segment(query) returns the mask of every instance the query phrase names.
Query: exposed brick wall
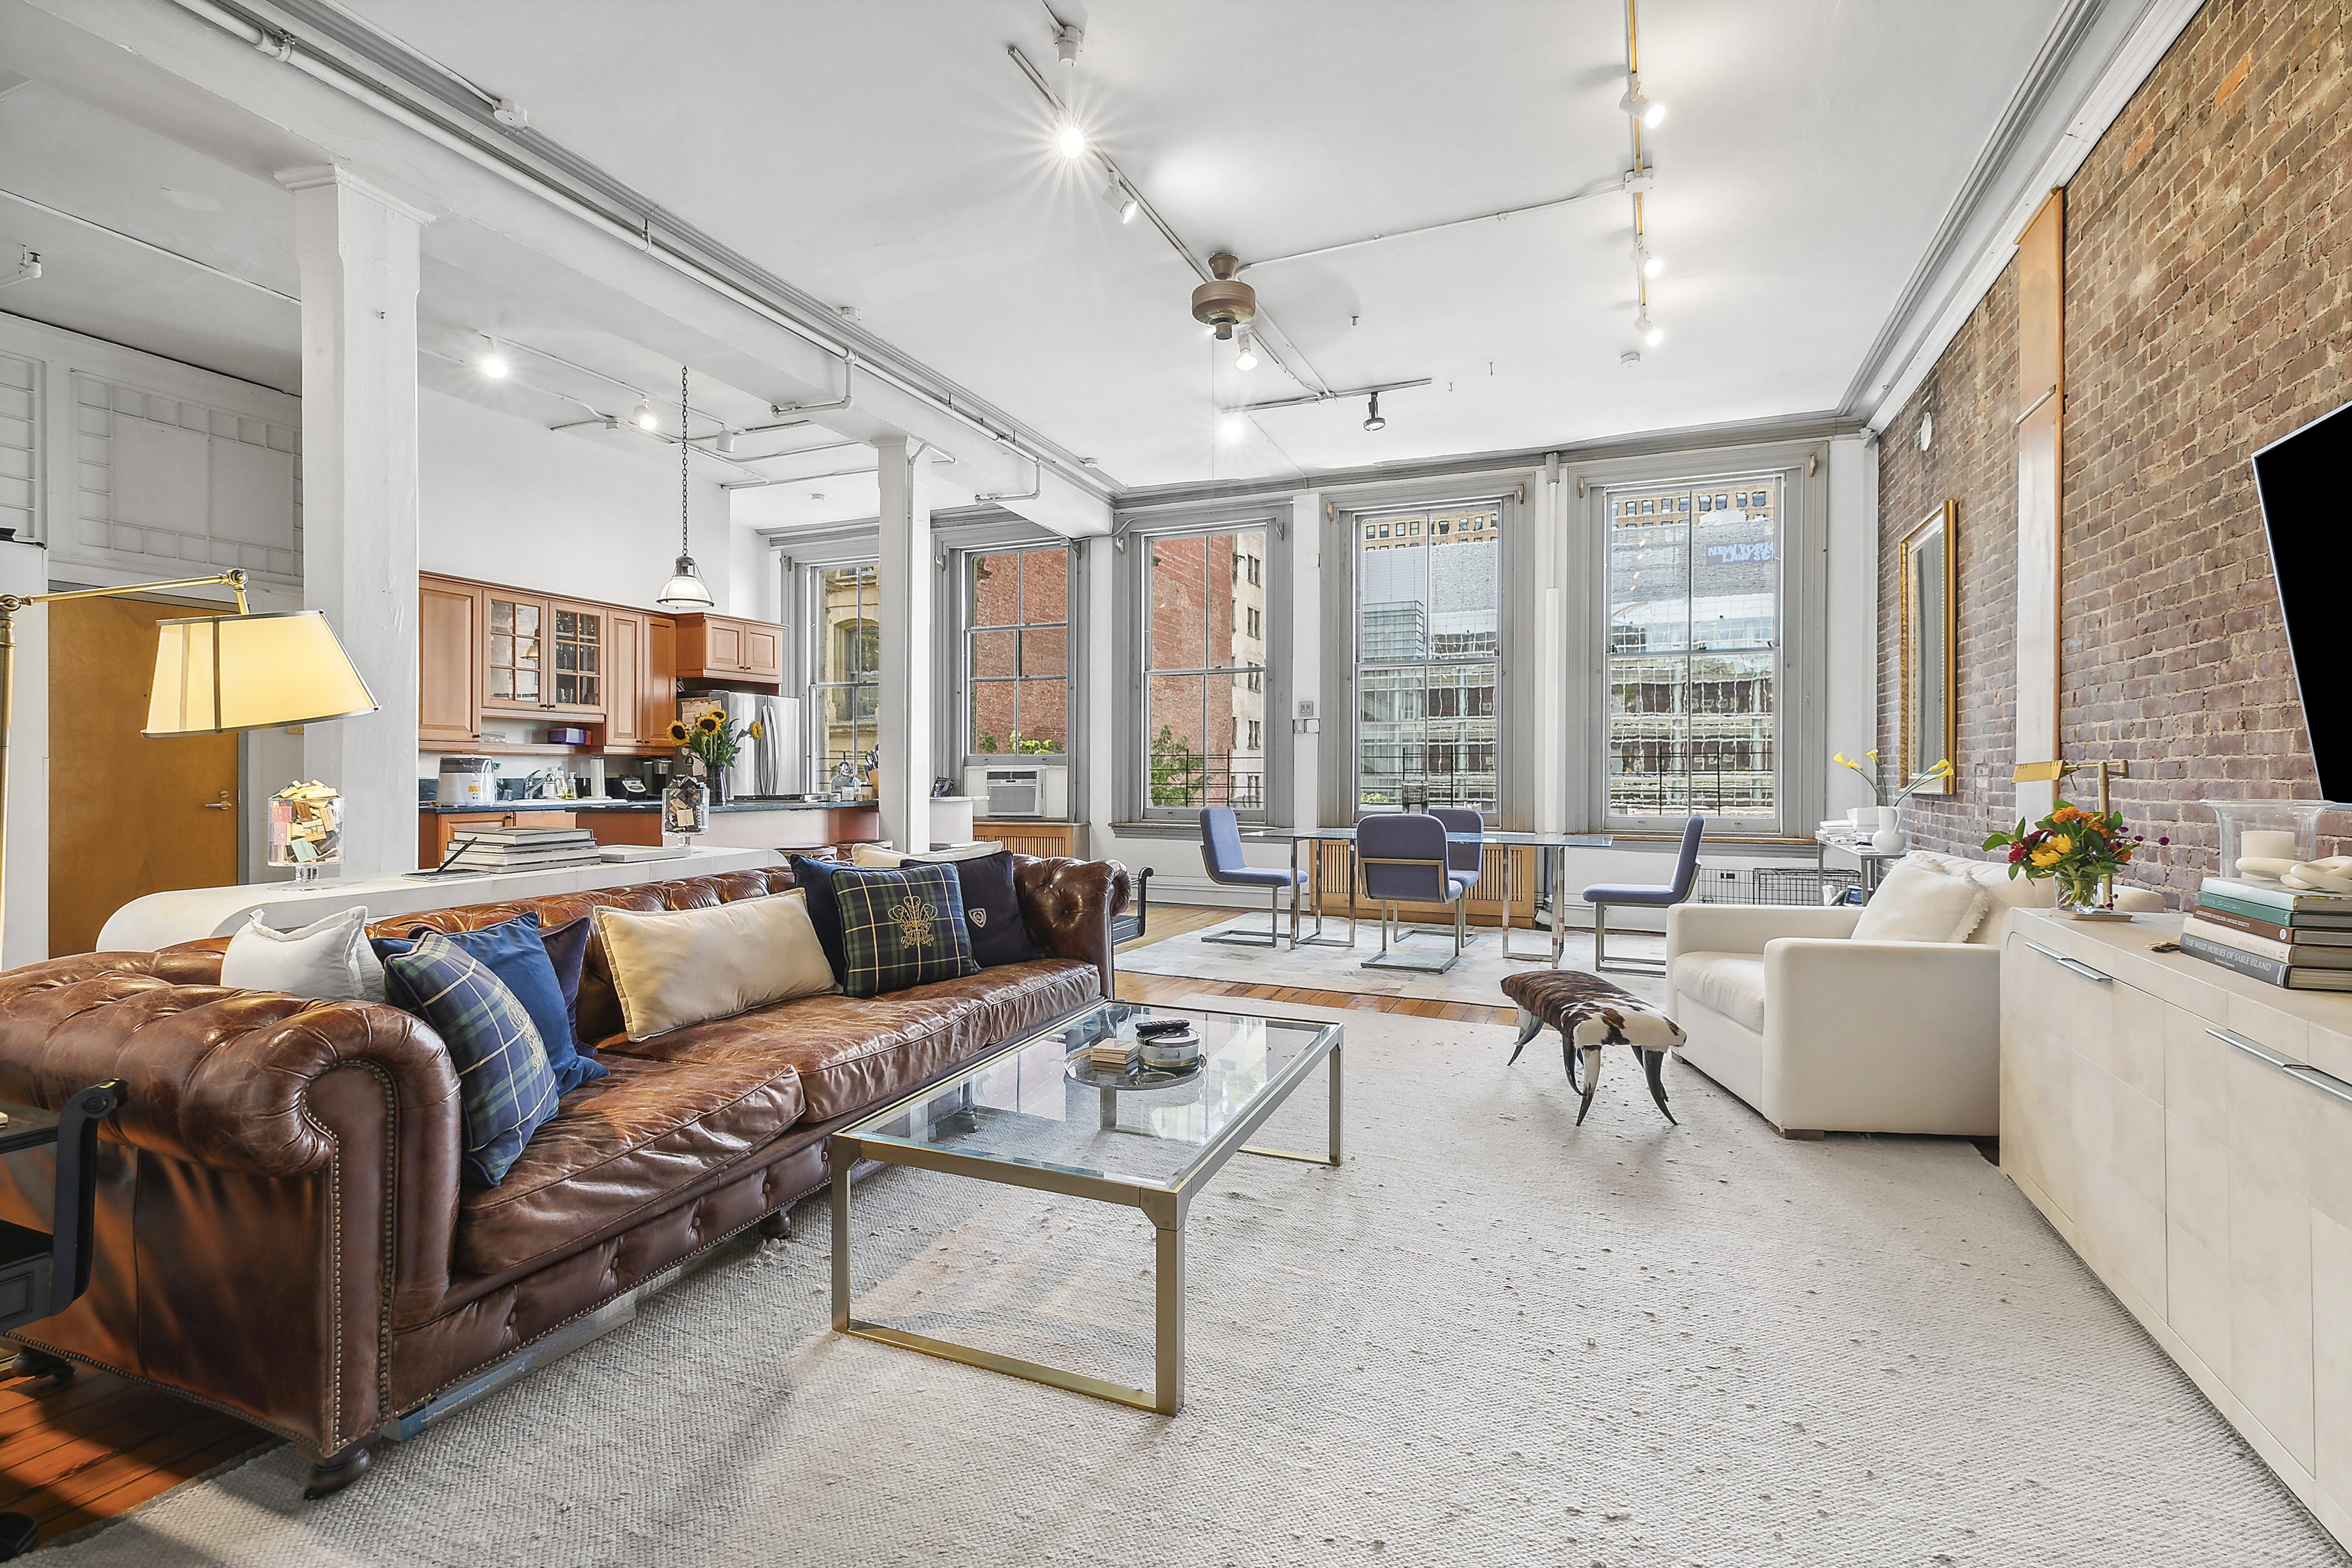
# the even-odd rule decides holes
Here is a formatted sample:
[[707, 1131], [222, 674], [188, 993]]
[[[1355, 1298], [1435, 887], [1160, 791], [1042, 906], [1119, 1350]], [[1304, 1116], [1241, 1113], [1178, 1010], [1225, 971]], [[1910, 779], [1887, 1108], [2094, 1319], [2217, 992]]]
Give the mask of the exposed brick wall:
[[[2180, 895], [2214, 869], [2214, 825], [2199, 798], [2310, 796], [2317, 791], [2247, 459], [2252, 451], [2347, 400], [2343, 348], [2352, 329], [2352, 116], [2345, 79], [2352, 10], [2343, 0], [2210, 0], [2096, 146], [2067, 189], [2064, 300], [2067, 397], [2062, 429], [2061, 731], [2068, 758], [2126, 758], [2136, 775], [2114, 786], [2128, 823], [2173, 845], [2145, 859], [2138, 881]], [[1915, 838], [1929, 847], [1971, 846], [1998, 816], [2011, 759], [2014, 539], [2014, 453], [2007, 422], [2016, 414], [2013, 276], [2006, 275], [1887, 434], [1881, 459], [1881, 506], [1887, 547], [1882, 582], [1882, 749], [1892, 746], [1897, 678], [1893, 629], [1899, 613], [1894, 542], [1947, 493], [1959, 498], [1962, 795], [1913, 812]], [[1936, 411], [1935, 449], [1923, 458], [1910, 440], [1923, 402]]]

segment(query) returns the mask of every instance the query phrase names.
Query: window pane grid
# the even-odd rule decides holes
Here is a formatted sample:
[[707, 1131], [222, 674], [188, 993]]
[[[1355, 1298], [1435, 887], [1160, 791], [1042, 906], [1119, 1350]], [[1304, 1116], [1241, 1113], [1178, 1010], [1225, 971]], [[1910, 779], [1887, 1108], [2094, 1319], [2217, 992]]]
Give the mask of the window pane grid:
[[966, 557], [966, 753], [1059, 755], [1068, 747], [1068, 551], [1055, 549], [974, 555]]
[[810, 683], [811, 721], [815, 736], [816, 786], [823, 788], [843, 763], [860, 776], [878, 739], [879, 666], [878, 568], [871, 563], [824, 569], [815, 574], [816, 679]]
[[1701, 815], [1769, 819], [1778, 817], [1776, 667], [1779, 655], [1780, 482], [1776, 479], [1752, 479], [1698, 487], [1633, 488], [1609, 492], [1608, 814], [1613, 819]]
[[1498, 675], [1500, 576], [1500, 504], [1487, 503], [1359, 517], [1357, 541], [1357, 788], [1359, 811], [1394, 809], [1408, 800], [1472, 806], [1491, 816], [1499, 809], [1496, 691]]
[[1170, 814], [1211, 805], [1229, 805], [1241, 815], [1262, 815], [1265, 808], [1265, 667], [1268, 631], [1263, 530], [1152, 537], [1145, 542], [1143, 599], [1146, 607], [1144, 738], [1145, 810]]

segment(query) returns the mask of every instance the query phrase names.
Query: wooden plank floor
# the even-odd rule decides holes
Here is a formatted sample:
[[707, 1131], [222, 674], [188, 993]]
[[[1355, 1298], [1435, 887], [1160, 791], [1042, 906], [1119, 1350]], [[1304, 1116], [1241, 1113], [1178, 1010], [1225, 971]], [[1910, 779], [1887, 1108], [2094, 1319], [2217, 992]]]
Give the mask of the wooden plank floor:
[[[44, 1542], [128, 1510], [153, 1496], [273, 1439], [272, 1435], [220, 1413], [110, 1373], [83, 1369], [67, 1382], [0, 1378], [0, 1510], [33, 1517]], [[1512, 1009], [1292, 986], [1170, 976], [1124, 974], [1119, 979], [1120, 996], [1147, 1003], [1201, 994], [1334, 1009], [1367, 1010], [1467, 1022], [1510, 1022]], [[1232, 918], [1234, 910], [1165, 904], [1150, 910], [1149, 934], [1119, 951], [1191, 935]]]
[[85, 1368], [66, 1381], [14, 1378], [0, 1380], [0, 1511], [21, 1513], [36, 1521], [42, 1543], [115, 1515], [253, 1448], [276, 1441], [274, 1436], [230, 1416], [131, 1381]]
[[[1510, 1023], [1517, 1014], [1512, 1008], [1333, 990], [1296, 987], [1272, 983], [1248, 983], [1174, 976], [1120, 973], [1118, 993], [1124, 999], [1141, 1002], [1171, 1002], [1187, 995], [1205, 994], [1334, 1009], [1372, 1011], [1473, 1023]], [[1121, 952], [1192, 934], [1234, 918], [1235, 910], [1203, 906], [1156, 905], [1150, 910], [1148, 934], [1118, 948]], [[1279, 973], [1281, 954], [1279, 950], [1268, 952], [1268, 968]]]

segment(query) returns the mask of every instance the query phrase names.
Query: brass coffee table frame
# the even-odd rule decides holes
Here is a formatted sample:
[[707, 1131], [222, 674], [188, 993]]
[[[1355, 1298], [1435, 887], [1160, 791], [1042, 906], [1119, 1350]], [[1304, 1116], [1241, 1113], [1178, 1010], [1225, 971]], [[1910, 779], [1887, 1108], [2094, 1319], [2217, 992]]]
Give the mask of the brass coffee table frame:
[[[1343, 1027], [1322, 1024], [1317, 1040], [1265, 1084], [1245, 1113], [1220, 1131], [1180, 1180], [1171, 1184], [1129, 1180], [1046, 1163], [860, 1136], [860, 1131], [904, 1114], [920, 1116], [924, 1107], [969, 1086], [995, 1064], [1071, 1026], [1070, 1017], [997, 1050], [959, 1074], [833, 1135], [828, 1145], [832, 1172], [832, 1320], [837, 1331], [1172, 1416], [1183, 1405], [1185, 1385], [1185, 1222], [1191, 1202], [1233, 1155], [1238, 1152], [1336, 1166], [1342, 1162]], [[1136, 1208], [1150, 1219], [1156, 1230], [1154, 1388], [1146, 1390], [853, 1318], [850, 1276], [851, 1172], [860, 1160], [871, 1160]], [[1245, 1142], [1307, 1076], [1327, 1062], [1328, 1076], [1328, 1153], [1318, 1155], [1256, 1146]], [[1104, 1130], [1115, 1128], [1118, 1090], [1100, 1089]], [[1167, 1011], [1206, 1015], [1207, 1010], [1186, 1008]]]

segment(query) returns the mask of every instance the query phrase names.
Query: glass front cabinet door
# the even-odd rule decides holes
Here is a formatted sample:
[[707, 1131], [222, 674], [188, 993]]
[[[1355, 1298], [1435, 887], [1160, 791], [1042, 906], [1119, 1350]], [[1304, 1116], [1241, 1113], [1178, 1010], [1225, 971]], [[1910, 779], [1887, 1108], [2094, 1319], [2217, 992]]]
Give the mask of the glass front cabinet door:
[[549, 710], [551, 696], [548, 679], [550, 605], [546, 599], [518, 596], [499, 588], [483, 590], [484, 618], [482, 701], [483, 710], [539, 714]]
[[547, 679], [549, 709], [554, 711], [601, 716], [605, 710], [605, 674], [610, 614], [601, 608], [555, 602], [550, 605], [551, 637], [547, 644], [551, 666]]

